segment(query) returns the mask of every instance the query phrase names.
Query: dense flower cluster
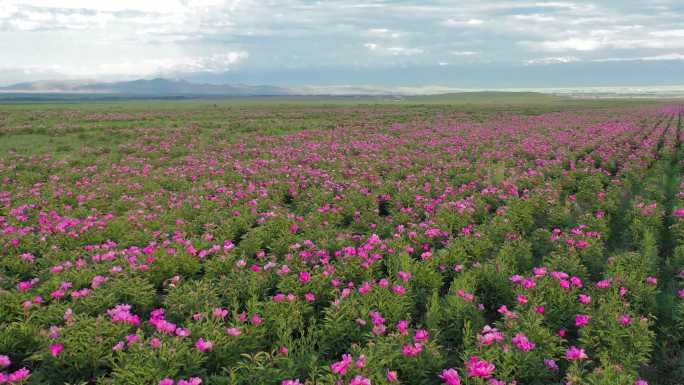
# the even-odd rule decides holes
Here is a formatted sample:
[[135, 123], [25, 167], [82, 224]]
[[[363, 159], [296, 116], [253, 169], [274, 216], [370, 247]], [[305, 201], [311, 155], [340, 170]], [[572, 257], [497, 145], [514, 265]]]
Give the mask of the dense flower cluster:
[[[682, 107], [652, 104], [646, 107], [596, 108], [544, 113], [509, 107], [465, 113], [454, 107], [281, 107], [207, 108], [188, 115], [168, 110], [160, 114], [60, 111], [0, 114], [0, 138], [12, 138], [24, 130], [51, 123], [57, 137], [80, 138], [90, 144], [64, 153], [39, 146], [31, 156], [12, 150], [0, 154], [0, 384], [89, 383], [120, 385], [280, 384], [381, 385], [645, 384], [661, 372], [678, 381], [675, 361], [684, 347], [684, 208]], [[656, 334], [666, 340], [657, 350]]]

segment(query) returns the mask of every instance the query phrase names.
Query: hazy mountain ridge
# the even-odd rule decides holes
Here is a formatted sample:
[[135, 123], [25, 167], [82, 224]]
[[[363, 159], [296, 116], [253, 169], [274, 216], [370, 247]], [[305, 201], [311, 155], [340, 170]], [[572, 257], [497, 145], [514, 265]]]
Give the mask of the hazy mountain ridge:
[[227, 85], [202, 84], [194, 83], [183, 80], [176, 80], [158, 78], [148, 80], [144, 79], [116, 82], [60, 81], [44, 81], [19, 83], [5, 87], [0, 87], [1, 92], [24, 93], [69, 93], [102, 94], [143, 95], [168, 96], [177, 95], [237, 96], [255, 96], [288, 95], [292, 93], [287, 89], [273, 86]]

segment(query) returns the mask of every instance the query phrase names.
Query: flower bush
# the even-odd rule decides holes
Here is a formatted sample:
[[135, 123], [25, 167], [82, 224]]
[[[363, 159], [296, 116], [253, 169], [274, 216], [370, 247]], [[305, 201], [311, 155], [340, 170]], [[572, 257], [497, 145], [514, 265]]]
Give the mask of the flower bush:
[[[96, 114], [56, 109], [8, 112], [15, 120], [51, 125], [55, 140], [78, 130], [89, 144], [67, 153], [42, 149], [30, 156], [15, 150], [0, 153], [0, 384], [226, 384], [339, 385], [416, 384], [480, 385], [545, 384], [675, 384], [684, 382], [684, 193], [681, 106], [654, 105], [524, 113], [513, 107], [465, 113], [454, 107], [246, 107], [142, 114]], [[0, 127], [0, 138], [21, 135], [21, 124]]]

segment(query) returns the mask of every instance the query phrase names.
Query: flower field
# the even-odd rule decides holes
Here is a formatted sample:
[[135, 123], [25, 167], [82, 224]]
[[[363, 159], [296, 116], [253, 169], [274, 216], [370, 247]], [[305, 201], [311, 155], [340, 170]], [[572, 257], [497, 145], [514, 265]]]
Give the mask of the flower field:
[[178, 105], [0, 107], [0, 384], [113, 384], [368, 385], [406, 384], [491, 385], [582, 384], [603, 385], [684, 384], [684, 127], [682, 106], [661, 104], [542, 106], [460, 106], [334, 105], [263, 106], [198, 104]]

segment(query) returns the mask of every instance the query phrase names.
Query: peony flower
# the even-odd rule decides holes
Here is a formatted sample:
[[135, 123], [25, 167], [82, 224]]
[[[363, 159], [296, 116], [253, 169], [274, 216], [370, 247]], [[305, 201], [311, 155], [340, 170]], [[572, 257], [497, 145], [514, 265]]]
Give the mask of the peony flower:
[[495, 365], [479, 358], [478, 356], [474, 356], [466, 363], [466, 367], [468, 371], [468, 376], [472, 377], [490, 378], [492, 374], [496, 368]]
[[571, 346], [566, 352], [566, 358], [571, 361], [587, 359], [588, 357], [584, 349], [578, 348], [574, 346]]
[[286, 379], [281, 382], [281, 385], [302, 385], [302, 383], [297, 379]]
[[536, 345], [533, 342], [529, 341], [528, 337], [525, 334], [521, 333], [517, 333], [512, 339], [512, 343], [517, 346], [520, 350], [525, 351], [529, 351], [534, 349]]
[[64, 344], [60, 344], [51, 345], [50, 348], [51, 355], [54, 357], [58, 357], [60, 355], [64, 348]]
[[371, 380], [367, 378], [360, 375], [358, 375], [354, 377], [349, 384], [350, 385], [372, 385]]
[[12, 373], [7, 376], [7, 381], [11, 383], [16, 383], [24, 381], [29, 378], [31, 374], [28, 369], [24, 367]]
[[451, 368], [447, 369], [444, 369], [440, 375], [439, 376], [444, 382], [445, 384], [450, 385], [461, 385], [461, 379], [459, 374], [455, 369]]
[[555, 360], [551, 359], [544, 359], [544, 362], [547, 367], [551, 370], [554, 371], [558, 371], [559, 369], [559, 368]]
[[591, 319], [591, 317], [587, 315], [577, 315], [575, 318], [575, 325], [580, 328], [588, 324], [588, 323]]
[[345, 375], [347, 372], [350, 366], [353, 362], [352, 356], [349, 354], [345, 354], [342, 356], [342, 360], [331, 364], [331, 369], [334, 374], [336, 374]]
[[423, 342], [428, 340], [429, 338], [429, 333], [427, 330], [423, 329], [418, 329], [417, 331], [416, 329], [414, 340], [417, 342]]
[[213, 343], [211, 341], [205, 340], [201, 338], [196, 342], [195, 346], [199, 351], [204, 352], [211, 351], [213, 347]]

